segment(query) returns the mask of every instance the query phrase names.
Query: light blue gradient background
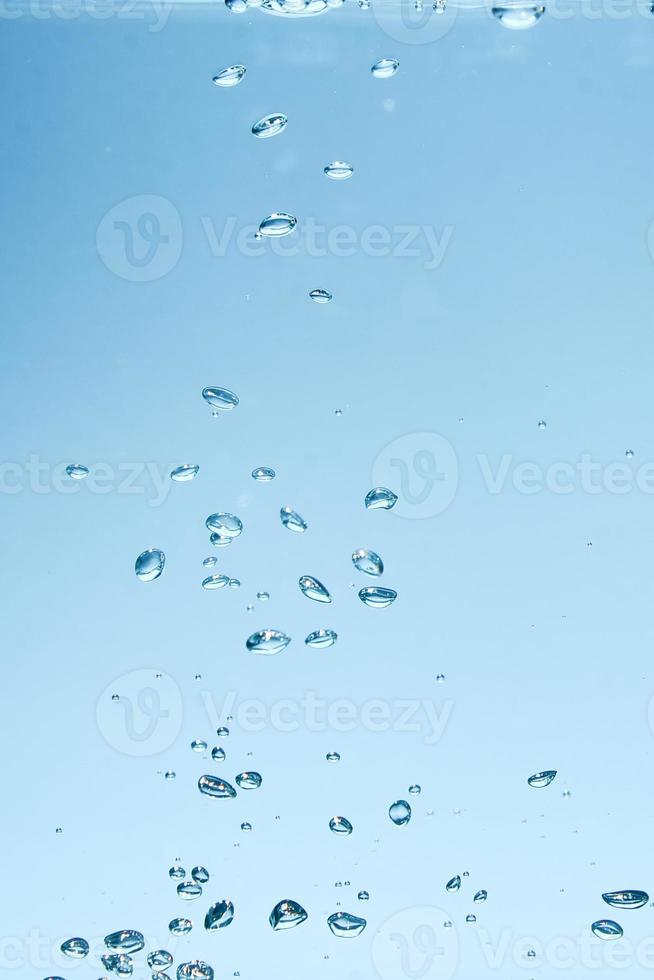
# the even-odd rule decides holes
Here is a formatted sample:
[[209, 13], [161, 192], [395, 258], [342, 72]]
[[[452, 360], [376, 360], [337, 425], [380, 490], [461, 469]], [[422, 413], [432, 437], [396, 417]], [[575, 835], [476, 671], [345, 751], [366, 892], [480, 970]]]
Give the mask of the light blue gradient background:
[[[507, 32], [485, 12], [464, 13], [436, 44], [404, 44], [382, 31], [373, 14], [351, 5], [303, 23], [254, 13], [233, 17], [220, 5], [174, 10], [161, 32], [148, 30], [148, 20], [20, 17], [2, 22], [4, 240], [3, 461], [24, 463], [32, 453], [49, 464], [148, 461], [165, 473], [178, 462], [199, 462], [200, 476], [154, 508], [147, 493], [2, 492], [4, 632], [3, 977], [96, 979], [103, 972], [97, 961], [47, 965], [48, 944], [135, 927], [183, 959], [208, 959], [221, 980], [238, 970], [243, 980], [367, 980], [376, 976], [370, 945], [379, 926], [401, 909], [431, 904], [453, 920], [461, 950], [455, 977], [613, 977], [616, 967], [559, 969], [545, 960], [512, 962], [516, 940], [587, 937], [591, 921], [611, 914], [600, 893], [613, 888], [654, 888], [651, 848], [653, 743], [647, 716], [652, 680], [653, 501], [646, 493], [488, 494], [476, 459], [575, 463], [584, 452], [605, 463], [653, 460], [652, 381], [654, 270], [646, 239], [654, 211], [651, 116], [653, 19], [544, 18], [531, 32]], [[453, 704], [449, 724], [436, 746], [405, 732], [231, 732], [221, 768], [190, 752], [192, 738], [216, 739], [201, 696], [299, 700], [307, 690], [324, 699], [418, 698]], [[278, 208], [327, 224], [454, 226], [444, 263], [432, 272], [417, 258], [212, 255], [200, 221], [253, 223]], [[425, 521], [363, 510], [374, 461], [389, 441], [426, 430], [448, 438], [459, 460], [459, 492], [446, 512]], [[167, 672], [180, 686], [184, 707], [180, 736], [166, 752], [139, 760], [110, 747], [96, 725], [96, 703], [115, 678], [140, 667]], [[182, 216], [183, 246], [177, 267], [157, 282], [133, 283], [111, 273], [96, 253], [96, 230], [105, 212], [127, 197], [152, 194], [168, 198]], [[246, 532], [218, 561], [243, 587], [209, 595], [200, 588], [207, 546], [205, 515], [221, 508], [241, 515]], [[350, 587], [369, 584], [348, 563], [353, 547], [377, 549], [400, 598], [386, 611], [367, 610]], [[246, 767], [262, 772], [263, 788], [229, 802], [201, 798], [195, 783], [205, 770], [230, 778]], [[181, 903], [166, 872], [176, 856], [213, 874], [200, 902]], [[288, 630], [294, 642], [279, 658], [247, 656], [245, 637], [266, 625]], [[287, 896], [305, 904], [310, 921], [293, 932], [274, 934], [266, 922], [272, 905]], [[367, 915], [367, 931], [353, 943], [332, 938], [324, 920], [338, 909]], [[241, 395], [239, 410], [213, 421], [199, 394], [207, 384], [223, 384]], [[144, 586], [132, 574], [135, 555], [153, 545], [169, 559], [162, 579]], [[209, 903], [230, 895], [236, 920], [218, 935], [206, 935], [200, 924]], [[423, 787], [408, 828], [392, 827], [386, 809], [416, 781]], [[252, 139], [251, 122], [276, 109], [290, 116], [286, 133], [265, 143]], [[651, 908], [616, 915], [633, 945], [654, 934]], [[334, 593], [332, 607], [310, 604], [296, 588], [303, 573], [316, 574]], [[210, 85], [213, 72], [236, 61], [249, 67], [245, 82], [231, 91]], [[283, 531], [277, 515], [282, 504], [295, 506], [311, 525], [304, 537]], [[320, 625], [339, 631], [332, 651], [309, 651], [301, 639]], [[332, 158], [352, 161], [356, 175], [346, 184], [329, 183], [320, 171]], [[369, 65], [383, 55], [400, 58], [401, 72], [388, 82], [371, 79]], [[188, 939], [172, 944], [166, 923], [188, 913], [197, 923]], [[483, 950], [509, 934], [509, 950], [499, 969], [489, 969]], [[527, 775], [552, 766], [560, 775], [548, 790], [529, 790]], [[338, 840], [326, 827], [333, 813], [353, 820], [353, 836]], [[474, 926], [464, 924], [477, 888], [490, 892]], [[275, 483], [255, 485], [249, 474], [257, 464], [276, 467]], [[471, 876], [456, 897], [445, 894], [445, 880], [467, 869]], [[318, 285], [334, 291], [332, 305], [315, 306], [306, 293]], [[43, 939], [42, 964], [27, 947], [30, 932]], [[631, 979], [653, 973], [631, 959]], [[337, 767], [323, 760], [332, 748], [343, 754]]]

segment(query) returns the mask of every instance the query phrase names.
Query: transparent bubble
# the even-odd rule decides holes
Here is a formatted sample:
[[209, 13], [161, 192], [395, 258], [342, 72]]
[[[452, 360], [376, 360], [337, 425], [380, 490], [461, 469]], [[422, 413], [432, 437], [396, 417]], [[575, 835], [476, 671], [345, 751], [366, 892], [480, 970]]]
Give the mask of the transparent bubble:
[[378, 576], [382, 575], [384, 568], [383, 562], [381, 558], [376, 552], [366, 549], [358, 549], [353, 552], [352, 557], [352, 562], [357, 570], [371, 576]]
[[545, 12], [545, 6], [541, 4], [532, 2], [522, 2], [522, 0], [515, 0], [515, 2], [508, 2], [494, 5], [491, 9], [493, 15], [505, 28], [513, 30], [524, 30], [532, 27], [538, 22]]
[[216, 931], [230, 925], [234, 917], [234, 904], [228, 899], [217, 902], [211, 907], [206, 914], [204, 922], [204, 926], [207, 931]]
[[372, 65], [370, 70], [374, 78], [385, 79], [392, 77], [399, 69], [399, 61], [393, 58], [383, 58]]
[[285, 506], [280, 509], [280, 519], [283, 526], [289, 530], [298, 533], [304, 533], [308, 526], [305, 520], [295, 511], [289, 507]]
[[229, 390], [219, 387], [214, 387], [210, 386], [203, 389], [202, 396], [212, 409], [212, 414], [215, 418], [222, 412], [233, 410], [239, 403], [239, 399], [237, 395]]
[[252, 128], [252, 132], [254, 136], [260, 139], [266, 139], [279, 134], [285, 129], [288, 122], [287, 117], [282, 113], [273, 113], [263, 117], [253, 124]]
[[299, 925], [307, 919], [307, 912], [300, 904], [292, 900], [287, 899], [279, 902], [273, 909], [269, 917], [269, 922], [274, 931], [278, 931], [293, 928]]
[[301, 591], [306, 597], [318, 602], [327, 603], [331, 603], [331, 597], [328, 591], [322, 583], [314, 577], [305, 575], [299, 578], [299, 586]]
[[593, 934], [597, 937], [604, 940], [609, 940], [620, 939], [623, 935], [623, 929], [618, 923], [613, 920], [607, 919], [603, 919], [594, 922], [591, 927]]
[[375, 608], [384, 608], [392, 604], [397, 597], [397, 592], [393, 589], [369, 586], [364, 588], [359, 591], [359, 597], [365, 605]]
[[527, 779], [529, 786], [536, 788], [543, 788], [551, 784], [558, 773], [554, 770], [538, 772]]
[[292, 233], [297, 224], [297, 220], [294, 216], [284, 212], [274, 212], [264, 219], [259, 226], [259, 232], [262, 237], [282, 237]]
[[145, 582], [149, 582], [158, 578], [163, 572], [165, 565], [165, 556], [162, 550], [151, 548], [141, 553], [137, 558], [135, 562], [135, 573], [139, 580]]
[[172, 470], [169, 477], [175, 482], [190, 482], [196, 477], [199, 471], [199, 465], [186, 463], [179, 466]]
[[401, 826], [408, 824], [411, 818], [411, 808], [408, 802], [402, 800], [398, 800], [389, 806], [389, 817], [394, 824]]
[[324, 649], [333, 646], [337, 639], [337, 635], [334, 630], [321, 628], [310, 633], [305, 639], [305, 644], [310, 647], [318, 649]]
[[61, 952], [68, 957], [78, 959], [85, 958], [89, 952], [89, 944], [84, 938], [72, 938], [63, 942], [60, 947]]
[[353, 830], [353, 827], [351, 823], [347, 818], [340, 816], [333, 816], [329, 822], [329, 827], [332, 832], [338, 835], [347, 836], [351, 834]]
[[613, 907], [624, 909], [635, 909], [644, 906], [649, 900], [649, 895], [645, 891], [637, 890], [627, 890], [604, 893], [602, 895], [603, 900], [608, 904]]
[[371, 510], [380, 509], [389, 510], [394, 507], [398, 499], [397, 495], [387, 488], [381, 487], [375, 487], [368, 492], [365, 498], [365, 508]]
[[247, 639], [246, 644], [248, 651], [259, 654], [268, 655], [275, 655], [283, 651], [291, 641], [290, 637], [281, 631], [273, 629], [266, 629], [254, 633]]
[[340, 181], [348, 179], [353, 175], [354, 171], [353, 167], [348, 163], [340, 161], [335, 161], [324, 167], [324, 174], [331, 179]]
[[275, 470], [269, 467], [262, 466], [254, 469], [251, 474], [253, 479], [258, 482], [271, 482], [276, 476]]
[[246, 73], [246, 68], [242, 65], [233, 65], [222, 70], [215, 75], [212, 80], [215, 85], [222, 87], [233, 87], [242, 81]]
[[181, 917], [179, 918], [175, 918], [171, 920], [168, 927], [171, 934], [174, 935], [185, 935], [189, 933], [193, 926], [192, 920]]
[[222, 780], [215, 776], [207, 774], [200, 777], [198, 783], [198, 787], [201, 793], [216, 798], [232, 798], [236, 796], [236, 790], [226, 781]]
[[330, 929], [333, 934], [340, 938], [355, 938], [361, 934], [367, 925], [367, 921], [363, 918], [346, 912], [339, 912], [329, 916], [327, 921]]
[[262, 784], [262, 776], [257, 772], [242, 772], [235, 777], [235, 781], [240, 788], [246, 790], [251, 790], [259, 788]]
[[74, 480], [82, 480], [86, 478], [90, 471], [88, 467], [82, 464], [77, 463], [71, 464], [66, 467], [66, 474]]

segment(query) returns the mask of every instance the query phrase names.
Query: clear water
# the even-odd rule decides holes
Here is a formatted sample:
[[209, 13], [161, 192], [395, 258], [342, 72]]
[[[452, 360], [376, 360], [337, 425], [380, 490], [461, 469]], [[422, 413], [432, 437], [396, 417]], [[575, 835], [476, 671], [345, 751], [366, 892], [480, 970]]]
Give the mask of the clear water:
[[[6, 5], [0, 38], [5, 76], [3, 172], [5, 253], [2, 476], [4, 876], [10, 887], [0, 934], [0, 976], [98, 980], [102, 956], [141, 979], [173, 958], [168, 975], [231, 977], [273, 980], [369, 980], [588, 977], [652, 976], [651, 861], [653, 489], [652, 388], [654, 249], [650, 108], [654, 20], [647, 7], [599, 0], [522, 9], [347, 2], [313, 17], [289, 17], [238, 4], [47, 4]], [[351, 834], [329, 830], [334, 816], [345, 815]]]

